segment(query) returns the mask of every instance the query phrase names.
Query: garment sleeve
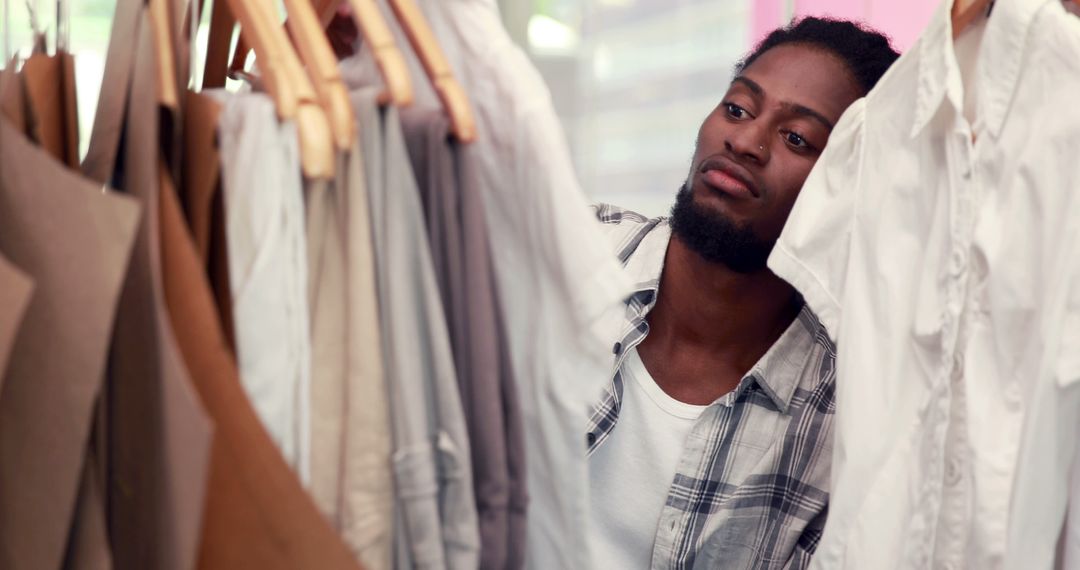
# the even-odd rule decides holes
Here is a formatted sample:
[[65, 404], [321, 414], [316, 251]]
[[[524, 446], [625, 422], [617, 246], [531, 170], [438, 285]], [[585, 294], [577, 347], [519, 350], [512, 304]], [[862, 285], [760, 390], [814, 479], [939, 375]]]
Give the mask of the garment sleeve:
[[[537, 99], [523, 108], [520, 123], [526, 126], [519, 142], [520, 157], [519, 186], [528, 189], [525, 198], [534, 202], [529, 210], [531, 219], [520, 220], [522, 231], [532, 231], [534, 252], [545, 267], [544, 274], [554, 276], [556, 290], [563, 291], [568, 304], [563, 318], [574, 325], [571, 330], [590, 331], [606, 310], [621, 303], [631, 291], [631, 283], [613, 251], [610, 240], [605, 234], [596, 210], [587, 207], [588, 203], [577, 179], [563, 133], [551, 106], [550, 99], [545, 96]], [[529, 74], [535, 80], [537, 91], [543, 87], [539, 77]], [[599, 342], [607, 350], [608, 337]]]
[[[1074, 272], [1069, 291], [1062, 334], [1062, 344], [1059, 350], [1055, 375], [1062, 389], [1067, 389], [1080, 378], [1080, 270]], [[1080, 570], [1080, 440], [1078, 440], [1078, 448], [1075, 452], [1068, 478], [1068, 503], [1066, 518], [1059, 546], [1058, 560], [1055, 567], [1062, 570]]]
[[861, 175], [865, 108], [864, 99], [859, 99], [848, 108], [832, 132], [826, 147], [803, 186], [768, 263], [769, 267], [798, 290], [825, 326], [833, 340], [837, 341], [855, 210]]

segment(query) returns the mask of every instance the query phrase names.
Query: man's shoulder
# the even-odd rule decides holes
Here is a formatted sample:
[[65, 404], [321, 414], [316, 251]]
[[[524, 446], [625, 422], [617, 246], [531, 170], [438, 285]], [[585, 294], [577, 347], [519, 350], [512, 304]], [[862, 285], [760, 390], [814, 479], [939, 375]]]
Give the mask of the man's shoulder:
[[633, 211], [606, 203], [596, 203], [591, 206], [600, 225], [601, 231], [608, 239], [612, 247], [620, 257], [620, 261], [626, 263], [626, 257], [633, 252], [644, 237], [655, 229], [666, 227], [668, 223], [668, 217], [649, 217]]
[[661, 218], [650, 218], [634, 211], [607, 203], [594, 203], [591, 207], [593, 209], [598, 221], [606, 225], [612, 225], [616, 226], [623, 225], [639, 225], [648, 223], [652, 220], [663, 219]]

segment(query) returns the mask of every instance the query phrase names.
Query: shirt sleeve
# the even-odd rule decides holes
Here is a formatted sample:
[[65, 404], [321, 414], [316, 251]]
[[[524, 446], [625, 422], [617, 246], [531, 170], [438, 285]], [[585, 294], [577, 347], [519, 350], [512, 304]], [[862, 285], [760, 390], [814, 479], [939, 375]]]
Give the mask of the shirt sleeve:
[[[1080, 270], [1073, 272], [1063, 325], [1062, 340], [1055, 372], [1060, 387], [1064, 389], [1080, 378]], [[1080, 440], [1069, 473], [1067, 498], [1068, 502], [1066, 519], [1059, 544], [1059, 551], [1055, 568], [1062, 570], [1080, 570]]]
[[860, 187], [865, 109], [864, 99], [859, 99], [849, 107], [831, 133], [827, 146], [804, 184], [768, 262], [769, 267], [798, 290], [826, 328], [833, 340], [837, 343], [846, 274], [849, 260], [856, 199]]

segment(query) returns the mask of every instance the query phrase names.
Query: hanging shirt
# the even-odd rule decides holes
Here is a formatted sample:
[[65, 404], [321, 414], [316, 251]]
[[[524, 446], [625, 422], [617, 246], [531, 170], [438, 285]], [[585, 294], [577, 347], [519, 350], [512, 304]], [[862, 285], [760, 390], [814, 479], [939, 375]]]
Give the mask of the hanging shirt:
[[[821, 536], [828, 510], [834, 383], [835, 349], [814, 314], [805, 305], [799, 315], [733, 390], [713, 403], [697, 418], [680, 454], [675, 477], [657, 491], [665, 498], [653, 541], [651, 568], [805, 568]], [[622, 414], [627, 382], [622, 373], [628, 352], [642, 342], [649, 331], [647, 316], [656, 304], [664, 260], [671, 232], [667, 218], [649, 218], [604, 204], [595, 211], [631, 278], [637, 283], [636, 290], [616, 313], [622, 322], [619, 334], [609, 338], [615, 366], [607, 389], [593, 412], [586, 435], [593, 461], [622, 429]], [[616, 567], [613, 561], [596, 558], [593, 568]]]
[[278, 121], [273, 101], [263, 93], [230, 94], [220, 90], [209, 92], [223, 104], [218, 127], [226, 219], [226, 230], [238, 366], [242, 382], [257, 412], [286, 459], [306, 484], [309, 478], [311, 346], [307, 288], [307, 259], [304, 222], [303, 190], [296, 124]]
[[624, 385], [618, 430], [612, 432], [607, 444], [594, 453], [590, 465], [592, 524], [590, 529], [595, 557], [613, 568], [630, 569], [646, 569], [651, 567], [654, 541], [669, 487], [674, 479], [688, 438], [696, 422], [707, 407], [680, 402], [665, 393], [657, 384], [642, 362], [637, 349], [629, 349], [619, 373]]
[[310, 492], [323, 513], [368, 570], [385, 570], [392, 567], [393, 533], [393, 498], [392, 447], [386, 377], [384, 371], [368, 195], [359, 141], [353, 147], [337, 156], [335, 177], [331, 180], [307, 181], [305, 198], [312, 346], [312, 380], [311, 479]]
[[33, 279], [13, 265], [0, 253], [0, 302], [0, 390], [2, 390], [5, 370], [26, 310], [32, 295], [34, 284]]
[[461, 159], [470, 165], [492, 244], [492, 265], [523, 417], [529, 502], [525, 566], [537, 570], [590, 568], [588, 533], [588, 472], [583, 434], [589, 410], [609, 375], [610, 335], [605, 313], [623, 301], [631, 286], [603, 238], [575, 174], [567, 146], [546, 85], [526, 54], [512, 42], [502, 24], [495, 0], [425, 1], [422, 6], [458, 80], [471, 101], [477, 128], [477, 141], [463, 147]]
[[395, 568], [472, 570], [478, 566], [479, 548], [476, 507], [473, 493], [469, 446], [447, 329], [424, 226], [423, 211], [395, 107], [378, 106], [378, 88], [367, 88], [350, 93], [359, 126], [369, 200], [384, 353], [384, 367], [387, 377], [394, 448], [393, 465], [396, 486], [397, 524]]
[[526, 503], [524, 437], [516, 384], [510, 370], [502, 320], [495, 295], [488, 230], [483, 220], [483, 203], [469, 165], [461, 160], [461, 145], [449, 136], [449, 119], [441, 109], [407, 109], [401, 113], [409, 154], [424, 204], [432, 258], [447, 317], [470, 444], [481, 544], [480, 569], [521, 569], [524, 560]]
[[75, 517], [80, 477], [86, 456], [96, 402], [105, 378], [114, 320], [134, 242], [140, 239], [140, 202], [112, 191], [103, 193], [101, 184], [72, 172], [31, 141], [5, 117], [0, 117], [0, 253], [7, 261], [5, 287], [15, 267], [22, 273], [23, 292], [29, 294], [28, 278], [34, 282], [4, 370], [0, 398], [0, 505], [0, 566], [7, 568], [57, 568], [63, 566], [70, 522]]
[[923, 35], [867, 96], [850, 107], [831, 134], [829, 144], [806, 182], [768, 264], [800, 291], [838, 342], [837, 427], [829, 523], [813, 563], [817, 568], [1050, 568], [1068, 502], [1068, 471], [1080, 434], [1080, 292], [1077, 281], [1080, 169], [1075, 153], [1080, 116], [1072, 112], [1080, 85], [1080, 20], [1065, 12], [1059, 0], [998, 0], [986, 25], [973, 70], [965, 71], [957, 60], [950, 25], [950, 2], [943, 2]]

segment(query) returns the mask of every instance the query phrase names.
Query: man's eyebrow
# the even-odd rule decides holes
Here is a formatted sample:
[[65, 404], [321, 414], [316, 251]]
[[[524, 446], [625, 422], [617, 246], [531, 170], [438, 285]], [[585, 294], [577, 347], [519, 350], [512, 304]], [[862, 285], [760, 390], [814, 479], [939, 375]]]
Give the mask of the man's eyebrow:
[[834, 126], [832, 122], [820, 113], [802, 105], [791, 103], [783, 103], [782, 105], [795, 114], [805, 116], [816, 120], [820, 122], [831, 132]]
[[764, 95], [764, 91], [760, 85], [753, 81], [745, 77], [741, 76], [738, 76], [733, 79], [733, 83], [738, 82], [742, 83], [753, 92], [757, 95], [760, 96]]
[[[822, 114], [812, 109], [800, 104], [786, 102], [781, 105], [795, 114], [811, 118], [817, 120], [830, 131], [834, 128], [834, 124]], [[764, 90], [759, 84], [752, 80], [743, 76], [737, 76], [731, 81], [734, 83], [738, 82], [746, 87], [757, 96], [761, 97], [765, 94]]]

